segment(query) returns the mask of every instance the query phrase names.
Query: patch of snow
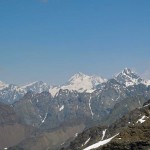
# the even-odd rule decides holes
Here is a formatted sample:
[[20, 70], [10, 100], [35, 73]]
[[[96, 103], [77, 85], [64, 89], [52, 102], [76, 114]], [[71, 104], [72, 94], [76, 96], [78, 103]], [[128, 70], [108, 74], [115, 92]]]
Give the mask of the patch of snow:
[[58, 87], [51, 87], [49, 90], [49, 94], [50, 92], [53, 97], [59, 92], [60, 88]]
[[42, 123], [44, 123], [46, 118], [47, 118], [48, 113], [46, 113], [44, 119], [43, 118]]
[[91, 113], [92, 117], [92, 119], [94, 114], [91, 108], [91, 97], [90, 95], [89, 102], [89, 106]]
[[86, 140], [84, 144], [85, 145], [90, 141], [90, 137], [88, 140], [87, 138], [87, 142]]
[[59, 109], [59, 111], [62, 111], [64, 109], [64, 105], [62, 105]]
[[119, 133], [110, 138], [102, 141], [100, 141], [82, 150], [90, 150], [95, 149], [110, 142], [110, 141], [118, 135], [119, 135]]
[[150, 83], [150, 80], [147, 80], [147, 84], [149, 87]]
[[90, 138], [86, 140], [84, 144], [82, 144], [82, 147], [86, 145], [90, 140], [92, 138]]
[[136, 122], [137, 123], [142, 123], [146, 121], [145, 118], [149, 118], [147, 117], [144, 115], [145, 116], [141, 116], [143, 117]]
[[91, 89], [90, 90], [86, 90], [86, 93], [92, 93], [96, 90]]
[[144, 83], [147, 87], [148, 86], [150, 85], [150, 80], [145, 80], [147, 81], [143, 81], [143, 85]]
[[42, 123], [42, 118], [40, 114], [39, 115], [39, 116], [41, 120]]
[[106, 129], [102, 132], [103, 136], [102, 134], [102, 139], [100, 140], [103, 140], [105, 136], [107, 129]]
[[150, 105], [150, 104], [148, 104], [143, 107], [146, 107]]
[[76, 133], [75, 136], [76, 138], [78, 135], [78, 133]]

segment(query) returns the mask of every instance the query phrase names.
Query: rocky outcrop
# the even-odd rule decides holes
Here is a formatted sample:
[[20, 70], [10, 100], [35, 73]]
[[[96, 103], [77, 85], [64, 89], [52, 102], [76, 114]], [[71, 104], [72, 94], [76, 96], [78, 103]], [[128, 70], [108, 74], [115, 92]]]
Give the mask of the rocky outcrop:
[[0, 149], [7, 148], [11, 146], [17, 145], [19, 143], [30, 135], [34, 130], [34, 128], [26, 125], [21, 124], [19, 119], [16, 114], [12, 106], [10, 106], [0, 103]]
[[136, 150], [140, 149], [147, 150], [150, 146], [150, 101], [149, 101], [145, 103], [143, 107], [135, 109], [115, 122], [110, 126], [106, 127], [102, 127], [100, 126], [91, 128], [85, 131], [78, 135], [75, 140], [71, 142], [69, 146], [67, 148], [63, 147], [62, 150], [82, 150], [98, 142], [104, 143], [102, 141], [106, 141], [112, 137], [115, 137], [112, 140], [107, 143], [103, 144], [96, 149], [99, 150], [117, 150], [115, 149], [122, 150], [129, 150], [131, 149]]

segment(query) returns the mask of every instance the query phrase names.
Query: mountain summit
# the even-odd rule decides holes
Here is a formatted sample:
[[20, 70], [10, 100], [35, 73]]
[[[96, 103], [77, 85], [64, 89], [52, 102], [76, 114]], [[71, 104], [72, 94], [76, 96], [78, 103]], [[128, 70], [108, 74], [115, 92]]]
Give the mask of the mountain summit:
[[7, 87], [8, 85], [1, 81], [0, 82], [0, 90], [2, 90], [2, 89]]
[[71, 77], [67, 83], [61, 86], [59, 86], [51, 87], [49, 91], [50, 91], [50, 92], [53, 96], [61, 89], [68, 89], [68, 90], [72, 91], [85, 92], [90, 93], [94, 91], [96, 87], [96, 85], [100, 84], [107, 81], [107, 80], [101, 77], [93, 76], [86, 75], [80, 72], [76, 74]]
[[121, 84], [125, 84], [125, 86], [130, 86], [142, 83], [144, 83], [144, 80], [138, 76], [135, 72], [128, 68], [126, 68], [114, 77], [116, 78], [115, 79]]

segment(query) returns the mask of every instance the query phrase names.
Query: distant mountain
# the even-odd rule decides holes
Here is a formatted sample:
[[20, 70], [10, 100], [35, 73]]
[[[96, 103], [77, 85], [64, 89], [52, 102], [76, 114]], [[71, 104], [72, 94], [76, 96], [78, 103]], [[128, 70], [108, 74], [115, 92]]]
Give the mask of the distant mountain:
[[67, 83], [61, 86], [55, 86], [50, 88], [50, 90], [49, 90], [53, 97], [54, 96], [55, 96], [57, 92], [61, 89], [68, 89], [70, 91], [76, 91], [81, 93], [84, 92], [91, 93], [95, 90], [97, 85], [107, 81], [107, 80], [101, 77], [93, 76], [89, 76], [84, 74], [80, 72], [76, 74], [71, 77]]
[[124, 70], [115, 76], [115, 78], [120, 84], [124, 84], [126, 87], [134, 85], [137, 85], [141, 83], [146, 84], [147, 84], [149, 83], [145, 81], [133, 71], [131, 69], [125, 68]]
[[113, 78], [108, 80], [101, 77], [91, 76], [86, 75], [80, 72], [71, 77], [67, 83], [60, 86], [51, 86], [49, 90], [50, 94], [51, 92], [52, 96], [55, 96], [56, 94], [61, 89], [67, 89], [71, 91], [76, 91], [81, 93], [83, 92], [90, 93], [94, 92], [97, 88], [103, 88], [105, 84], [108, 84], [108, 82], [116, 82], [116, 85], [120, 84], [122, 87], [127, 88], [127, 87], [136, 85], [143, 84], [146, 86], [148, 86], [150, 85], [150, 81], [147, 81], [143, 79], [133, 71], [130, 69], [126, 68], [119, 73]]
[[50, 86], [45, 83], [41, 81], [37, 81], [32, 83], [31, 83], [27, 85], [20, 87], [23, 89], [27, 92], [30, 91], [32, 91], [36, 93], [40, 93], [44, 91], [49, 91]]
[[22, 97], [23, 97], [26, 92], [25, 90], [16, 85], [10, 84], [3, 84], [3, 86], [1, 86], [0, 91], [0, 102], [2, 102], [6, 104], [11, 104], [15, 102], [16, 101], [17, 101]]
[[[122, 91], [126, 90], [127, 88], [131, 89], [134, 86], [142, 84], [143, 85], [147, 87], [150, 85], [150, 81], [147, 81], [143, 79], [133, 71], [130, 69], [126, 68], [118, 74], [113, 78], [108, 80], [101, 77], [93, 76], [86, 75], [80, 72], [74, 75], [64, 84], [60, 86], [50, 86], [47, 84], [41, 81], [37, 81], [24, 86], [19, 86], [11, 84], [6, 84], [0, 81], [0, 102], [6, 103], [7, 104], [11, 104], [18, 100], [25, 95], [28, 91], [32, 91], [35, 93], [40, 93], [44, 91], [49, 91], [53, 97], [57, 95], [59, 92], [59, 90], [64, 90], [75, 91], [79, 93], [93, 93], [98, 90], [98, 92], [104, 93], [106, 90], [110, 89], [114, 91], [115, 90], [118, 96], [116, 99], [118, 98], [119, 100], [119, 94], [121, 97], [121, 95], [125, 97], [126, 93], [123, 94]], [[110, 94], [111, 99], [115, 99], [115, 97], [111, 97], [111, 95]], [[120, 90], [120, 95], [119, 93]]]
[[49, 90], [49, 86], [45, 83], [41, 81], [32, 83], [24, 86], [19, 86], [11, 84], [6, 84], [0, 81], [0, 102], [2, 102], [6, 104], [11, 104], [17, 101], [21, 98], [29, 91], [33, 91], [35, 93], [40, 93], [44, 91], [48, 91]]

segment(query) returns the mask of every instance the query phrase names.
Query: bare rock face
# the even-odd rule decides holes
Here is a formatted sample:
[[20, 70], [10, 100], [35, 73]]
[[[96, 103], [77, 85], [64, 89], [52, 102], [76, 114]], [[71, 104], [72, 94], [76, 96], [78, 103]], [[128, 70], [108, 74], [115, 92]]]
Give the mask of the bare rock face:
[[72, 141], [68, 147], [64, 147], [60, 149], [63, 150], [82, 150], [99, 142], [107, 141], [108, 139], [112, 138], [110, 141], [95, 148], [97, 150], [117, 150], [115, 149], [122, 150], [131, 150], [129, 149], [137, 150], [141, 149], [144, 150], [148, 150], [150, 147], [150, 100], [143, 105], [143, 107], [136, 109], [132, 111], [116, 121], [111, 125], [109, 126], [101, 126], [93, 127], [89, 129], [86, 130], [80, 134]]
[[78, 93], [77, 91], [73, 91], [65, 90], [61, 89], [54, 97], [48, 92], [37, 93], [29, 92], [22, 98], [17, 102], [13, 104], [14, 109], [22, 123], [36, 127], [45, 130], [52, 129], [57, 127], [66, 122], [70, 122], [72, 120], [81, 120], [89, 127], [99, 123], [108, 125], [112, 123], [117, 119], [118, 119], [127, 113], [138, 107], [141, 107], [146, 100], [149, 96], [148, 93], [150, 92], [148, 88], [143, 85], [137, 85], [130, 87], [126, 88], [114, 79], [106, 82], [93, 93]]
[[0, 149], [8, 148], [8, 147], [16, 145], [21, 142], [21, 141], [29, 136], [33, 131], [34, 130], [33, 127], [28, 126], [21, 124], [19, 119], [16, 114], [12, 106], [9, 106], [5, 104], [0, 103]]
[[18, 122], [18, 119], [14, 110], [13, 107], [12, 107], [8, 105], [6, 105], [2, 103], [0, 103], [0, 125], [7, 124], [12, 124]]

